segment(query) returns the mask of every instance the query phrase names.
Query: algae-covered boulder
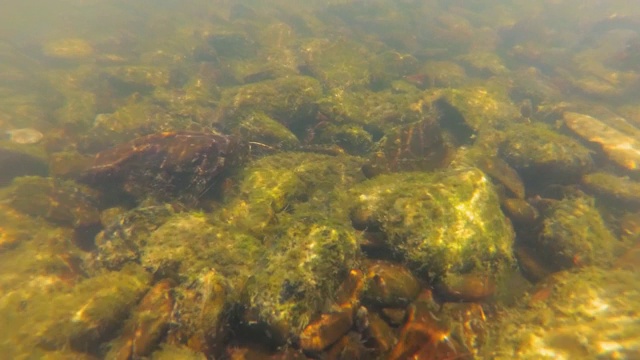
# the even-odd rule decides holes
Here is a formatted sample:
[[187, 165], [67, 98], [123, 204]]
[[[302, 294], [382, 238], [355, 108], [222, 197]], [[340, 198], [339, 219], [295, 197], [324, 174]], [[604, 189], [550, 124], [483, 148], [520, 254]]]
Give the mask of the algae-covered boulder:
[[564, 199], [554, 204], [548, 209], [543, 222], [541, 235], [538, 240], [540, 249], [545, 252], [551, 263], [558, 269], [570, 268], [574, 266], [595, 265], [607, 265], [613, 260], [613, 250], [616, 240], [605, 224], [597, 209], [595, 208], [593, 199], [585, 197]]
[[265, 114], [261, 112], [257, 112], [235, 117], [230, 117], [225, 125], [229, 129], [229, 133], [237, 133], [247, 141], [261, 143], [252, 145], [252, 152], [260, 153], [261, 148], [261, 144], [273, 148], [285, 150], [293, 150], [299, 146], [300, 142], [294, 133], [281, 123]]
[[380, 134], [397, 125], [417, 122], [423, 119], [423, 105], [418, 91], [402, 93], [396, 93], [390, 90], [376, 92], [367, 90], [346, 92], [340, 89], [333, 89], [318, 103], [319, 111], [335, 122], [361, 126], [373, 134]]
[[582, 179], [582, 183], [589, 191], [594, 193], [603, 198], [615, 203], [626, 205], [630, 205], [635, 207], [640, 206], [640, 182], [631, 179], [627, 177], [621, 177], [605, 172], [598, 172], [585, 175]]
[[556, 274], [539, 285], [528, 300], [523, 302], [514, 309], [501, 312], [499, 320], [491, 325], [490, 329], [489, 341], [482, 354], [489, 358], [514, 358], [526, 360], [551, 359], [592, 359], [637, 358], [640, 353], [640, 323], [637, 316], [637, 310], [640, 305], [639, 279], [636, 272], [622, 270], [605, 270], [594, 267], [588, 267], [576, 272], [564, 271]]
[[4, 325], [1, 330], [3, 339], [11, 339], [12, 348], [10, 353], [3, 351], [3, 355], [22, 352], [29, 353], [36, 349], [44, 349], [48, 350], [72, 348], [82, 351], [95, 350], [96, 346], [124, 321], [130, 310], [144, 293], [149, 285], [150, 277], [141, 267], [132, 265], [119, 272], [108, 272], [81, 281], [77, 286], [50, 288], [30, 295], [23, 290], [11, 292], [3, 296], [0, 313]]
[[305, 76], [288, 76], [272, 80], [268, 80], [227, 89], [222, 94], [221, 105], [229, 117], [235, 117], [258, 112], [262, 112], [290, 128], [295, 126], [295, 124], [314, 116], [317, 108], [316, 103], [322, 94], [322, 87], [316, 79]]
[[450, 273], [485, 272], [499, 276], [501, 271], [513, 265], [511, 250], [514, 234], [510, 224], [501, 212], [498, 198], [489, 179], [479, 170], [473, 167], [436, 173], [406, 173], [383, 175], [355, 186], [352, 190], [353, 200], [352, 219], [356, 227], [374, 231], [379, 230], [385, 233], [386, 247], [403, 258], [414, 271], [434, 277], [439, 277]]
[[48, 172], [48, 167], [45, 159], [33, 155], [25, 152], [8, 148], [2, 147], [0, 147], [0, 169], [3, 169], [0, 173], [0, 186], [3, 186], [9, 183], [15, 178], [21, 176], [31, 175], [46, 176]]
[[263, 246], [259, 240], [236, 229], [235, 227], [209, 220], [204, 214], [195, 212], [174, 214], [163, 224], [150, 234], [140, 246], [140, 260], [143, 266], [160, 275], [173, 277], [181, 281], [194, 281], [203, 270], [214, 269], [220, 274], [228, 278], [233, 284], [240, 283], [249, 276], [253, 264], [264, 252]]
[[248, 308], [246, 318], [249, 323], [255, 323], [257, 327], [266, 327], [275, 343], [283, 343], [292, 335], [297, 335], [333, 296], [350, 269], [356, 265], [356, 258], [359, 248], [359, 238], [352, 226], [310, 213], [283, 219], [278, 227], [281, 231], [270, 241], [268, 253], [256, 265], [255, 272], [248, 282], [243, 295], [243, 303]]
[[594, 166], [589, 150], [573, 139], [555, 132], [547, 125], [540, 123], [532, 124], [515, 124], [509, 127], [504, 134], [505, 140], [500, 147], [500, 153], [509, 165], [513, 166], [525, 180], [534, 180], [545, 184], [554, 183], [564, 184], [577, 182], [583, 174], [589, 171]]
[[176, 213], [176, 209], [169, 204], [161, 205], [140, 206], [125, 212], [113, 215], [110, 219], [107, 214], [120, 210], [116, 208], [111, 208], [102, 213], [104, 229], [95, 236], [96, 251], [96, 260], [100, 265], [112, 270], [119, 269], [127, 263], [133, 261], [138, 261], [141, 247], [145, 245], [149, 235]]
[[8, 188], [2, 197], [14, 208], [26, 214], [36, 217], [42, 217], [54, 223], [75, 228], [85, 228], [97, 226], [100, 222], [97, 206], [99, 198], [98, 194], [86, 186], [70, 181], [32, 176], [27, 176], [14, 179], [12, 186]]
[[298, 204], [311, 203], [317, 206], [317, 211], [330, 211], [337, 217], [339, 213], [345, 211], [340, 203], [344, 195], [344, 190], [364, 178], [360, 170], [364, 160], [356, 157], [348, 156], [335, 157], [311, 153], [298, 153], [286, 152], [265, 157], [254, 162], [247, 166], [238, 177], [240, 182], [236, 194], [230, 196], [229, 203], [218, 213], [222, 220], [261, 238], [267, 236], [273, 224], [277, 223], [281, 214], [295, 211]]
[[478, 131], [491, 127], [503, 126], [520, 117], [519, 109], [513, 104], [508, 95], [508, 90], [506, 86], [499, 82], [490, 82], [483, 86], [477, 86], [471, 85], [459, 88], [447, 89], [439, 89], [426, 92], [424, 97], [428, 104], [433, 100], [438, 100], [435, 104], [445, 117], [450, 118], [456, 118], [461, 117], [466, 125], [472, 129]]
[[343, 89], [360, 89], [365, 88], [369, 85], [371, 72], [368, 58], [372, 56], [366, 47], [361, 44], [343, 38], [337, 41], [331, 41], [327, 39], [313, 39], [302, 45], [302, 49], [306, 67], [307, 69], [315, 78], [320, 79], [325, 87], [331, 89], [336, 88]]

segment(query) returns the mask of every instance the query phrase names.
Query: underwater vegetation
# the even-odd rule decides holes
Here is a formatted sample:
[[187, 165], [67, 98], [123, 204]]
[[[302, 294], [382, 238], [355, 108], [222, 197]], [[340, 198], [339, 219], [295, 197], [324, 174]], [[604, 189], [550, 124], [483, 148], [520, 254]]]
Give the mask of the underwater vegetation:
[[[46, 21], [52, 31], [0, 40], [0, 294], [0, 353], [7, 358], [152, 359], [516, 359], [565, 358], [596, 359], [640, 357], [639, 289], [640, 237], [640, 70], [637, 66], [640, 13], [619, 1], [586, 5], [574, 2], [503, 2], [377, 1], [246, 2], [140, 3], [133, 4], [69, 1], [58, 12], [75, 27], [61, 26], [57, 15], [39, 20], [25, 12], [24, 21]], [[99, 30], [91, 23], [105, 18], [114, 19]], [[0, 22], [10, 30], [13, 23], [0, 15]]]

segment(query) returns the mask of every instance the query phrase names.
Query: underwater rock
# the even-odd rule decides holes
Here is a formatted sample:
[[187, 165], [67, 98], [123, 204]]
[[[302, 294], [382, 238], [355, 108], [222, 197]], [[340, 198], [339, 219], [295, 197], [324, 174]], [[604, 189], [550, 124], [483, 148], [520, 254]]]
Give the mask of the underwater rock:
[[594, 201], [590, 198], [583, 197], [581, 198], [568, 198], [557, 202], [545, 211], [540, 237], [536, 240], [539, 248], [545, 253], [544, 258], [558, 270], [591, 265], [609, 265], [613, 258], [613, 250], [616, 240], [605, 224], [598, 210], [594, 206]]
[[435, 295], [441, 300], [449, 302], [477, 302], [485, 300], [494, 295], [497, 289], [497, 286], [490, 276], [475, 273], [457, 274], [450, 273], [434, 284]]
[[[229, 282], [225, 277], [214, 269], [204, 269], [198, 273], [190, 273], [191, 279], [184, 282], [174, 289], [175, 299], [175, 305], [172, 312], [171, 327], [167, 335], [166, 343], [173, 344], [181, 344], [186, 346], [194, 352], [207, 354], [211, 357], [217, 358], [223, 350], [224, 342], [230, 329], [227, 319], [229, 314], [228, 307], [231, 299], [236, 299], [228, 286]], [[238, 283], [232, 283], [233, 286], [242, 286]]]
[[81, 60], [86, 59], [93, 55], [94, 50], [91, 44], [86, 40], [78, 38], [67, 38], [50, 41], [43, 45], [42, 50], [43, 55], [52, 59], [61, 60]]
[[[192, 280], [205, 270], [215, 269], [220, 277], [226, 277], [232, 290], [240, 290], [239, 286], [247, 279], [253, 270], [254, 263], [263, 255], [265, 250], [260, 240], [241, 231], [233, 224], [227, 224], [208, 219], [204, 214], [196, 212], [174, 213], [148, 236], [142, 238], [138, 245], [141, 264], [155, 274], [171, 278], [180, 282]], [[151, 226], [155, 223], [147, 220]]]
[[640, 304], [640, 294], [637, 273], [620, 269], [609, 270], [593, 267], [587, 267], [578, 271], [561, 271], [538, 285], [528, 298], [514, 309], [504, 309], [497, 322], [490, 325], [487, 344], [480, 356], [494, 357], [496, 353], [509, 358], [528, 359], [554, 358], [579, 359], [635, 358], [640, 352], [640, 325], [637, 320], [636, 310]]
[[609, 200], [616, 204], [624, 204], [636, 206], [640, 206], [640, 182], [634, 181], [626, 177], [620, 177], [612, 174], [601, 172], [586, 174], [582, 179], [582, 184], [586, 187], [588, 191], [592, 192]]
[[260, 154], [262, 145], [272, 149], [285, 150], [292, 150], [300, 147], [300, 142], [296, 136], [286, 127], [281, 123], [263, 113], [252, 113], [242, 117], [234, 118], [236, 122], [228, 121], [228, 125], [229, 133], [237, 133], [246, 141], [259, 143], [257, 144], [251, 144], [251, 150], [252, 154], [256, 153]]
[[388, 131], [380, 141], [370, 163], [366, 164], [363, 170], [368, 177], [372, 177], [381, 173], [404, 171], [429, 171], [446, 166], [451, 159], [453, 148], [452, 144], [446, 141], [439, 126], [435, 120], [429, 118], [420, 122], [399, 126]]
[[515, 198], [509, 198], [505, 199], [501, 202], [502, 208], [507, 216], [513, 221], [515, 225], [529, 226], [535, 224], [535, 223], [539, 216], [537, 209], [523, 199]]
[[[357, 233], [347, 224], [341, 224], [329, 219], [303, 214], [280, 220], [280, 231], [272, 241], [267, 254], [256, 263], [257, 272], [250, 278], [243, 292], [244, 305], [247, 309], [245, 321], [255, 324], [255, 328], [263, 328], [270, 333], [270, 341], [276, 344], [283, 344], [290, 336], [299, 334], [326, 304], [328, 295], [335, 294], [346, 274], [355, 266], [359, 247]], [[344, 312], [353, 312], [351, 304], [345, 304]]]
[[[627, 131], [623, 132], [610, 125], [607, 124], [602, 121], [590, 116], [573, 112], [564, 112], [564, 119], [566, 126], [579, 136], [587, 141], [599, 144], [604, 152], [610, 160], [625, 169], [632, 171], [636, 171], [640, 170], [640, 141], [633, 137], [633, 133]], [[636, 129], [636, 135], [640, 134], [640, 130]]]
[[519, 199], [524, 199], [525, 195], [525, 187], [523, 182], [516, 170], [511, 167], [503, 160], [498, 157], [478, 156], [472, 161], [476, 166], [488, 175], [495, 181], [506, 188], [514, 196]]
[[307, 325], [300, 335], [300, 345], [303, 350], [313, 352], [317, 352], [321, 351], [337, 341], [345, 335], [353, 325], [353, 316], [354, 312], [353, 308], [349, 306], [345, 306], [344, 308], [328, 313], [321, 314], [319, 318]]
[[365, 264], [367, 265], [365, 276], [365, 288], [362, 301], [366, 304], [372, 304], [381, 307], [399, 307], [407, 305], [416, 298], [420, 290], [420, 285], [418, 281], [410, 271], [401, 265], [383, 261], [372, 261]]
[[13, 142], [17, 144], [35, 144], [41, 141], [44, 136], [41, 132], [35, 129], [29, 128], [24, 128], [20, 129], [14, 129], [5, 131], [5, 134], [9, 137], [9, 141]]
[[316, 78], [321, 80], [324, 86], [329, 89], [355, 89], [362, 90], [368, 87], [371, 79], [370, 74], [370, 59], [374, 57], [363, 44], [344, 38], [333, 41], [326, 39], [314, 38], [302, 44], [302, 56], [305, 62], [304, 69]]
[[318, 104], [319, 113], [326, 118], [329, 123], [356, 125], [360, 126], [373, 135], [374, 140], [389, 130], [403, 124], [417, 123], [423, 119], [423, 105], [420, 98], [420, 92], [414, 87], [413, 91], [398, 93], [392, 90], [375, 91], [365, 90], [348, 92], [337, 89], [332, 90], [321, 99]]
[[210, 133], [184, 132], [166, 132], [141, 137], [96, 154], [93, 165], [82, 175], [82, 181], [86, 183], [108, 191], [123, 192], [132, 196], [139, 201], [150, 196], [160, 199], [180, 198], [193, 202], [198, 200], [208, 192], [223, 172], [232, 169], [243, 161], [248, 150], [245, 144], [241, 143], [232, 137]]
[[[147, 289], [151, 277], [139, 266], [130, 266], [119, 272], [108, 272], [83, 280], [78, 284], [70, 288], [60, 288], [43, 291], [27, 299], [22, 298], [16, 294], [3, 299], [2, 314], [11, 308], [14, 314], [2, 320], [4, 324], [11, 327], [14, 347], [28, 349], [30, 354], [34, 349], [52, 350], [69, 348], [80, 351], [95, 351], [101, 342], [105, 340], [126, 318], [130, 310]], [[15, 312], [20, 306], [26, 307], [27, 311]]]
[[45, 160], [21, 151], [0, 147], [0, 170], [0, 187], [10, 183], [14, 178], [22, 176], [46, 176], [48, 173], [48, 167]]
[[304, 204], [311, 207], [316, 206], [314, 212], [330, 211], [333, 217], [340, 218], [346, 210], [343, 201], [346, 189], [365, 177], [360, 170], [364, 160], [354, 156], [330, 156], [312, 153], [284, 152], [259, 159], [249, 164], [238, 176], [239, 182], [237, 193], [229, 196], [231, 200], [221, 210], [220, 217], [223, 222], [230, 223], [256, 237], [264, 237], [273, 231], [272, 225], [277, 224], [281, 216]]
[[441, 112], [441, 117], [445, 118], [441, 123], [453, 122], [460, 129], [452, 129], [451, 132], [459, 138], [468, 138], [472, 136], [473, 132], [510, 123], [515, 119], [519, 118], [520, 114], [518, 107], [508, 98], [508, 89], [502, 84], [489, 82], [486, 87], [474, 86], [466, 86], [461, 88], [447, 89], [436, 89], [425, 92], [423, 101], [432, 102], [437, 110]]
[[161, 280], [151, 288], [136, 307], [132, 315], [125, 323], [123, 333], [115, 340], [111, 344], [111, 350], [106, 357], [113, 359], [125, 359], [136, 358], [149, 355], [157, 347], [160, 340], [166, 333], [169, 326], [169, 322], [173, 309], [174, 303], [174, 299], [171, 292], [171, 282], [167, 280]]
[[203, 353], [195, 351], [183, 345], [169, 344], [163, 343], [160, 350], [154, 351], [150, 359], [157, 360], [173, 360], [177, 359], [186, 360], [207, 360], [207, 356]]
[[140, 252], [150, 234], [180, 210], [169, 204], [162, 205], [140, 206], [128, 211], [123, 211], [117, 208], [108, 209], [102, 212], [101, 216], [104, 229], [95, 236], [96, 253], [96, 260], [103, 266], [111, 270], [118, 270], [128, 262], [139, 260]]
[[440, 307], [433, 299], [431, 292], [427, 290], [421, 293], [416, 301], [409, 306], [408, 311], [407, 320], [400, 330], [397, 342], [390, 353], [386, 358], [396, 360], [412, 358], [421, 359], [444, 359], [456, 356], [465, 352], [464, 347], [458, 342], [457, 338], [450, 336], [451, 331], [448, 325], [435, 315]]
[[383, 175], [356, 185], [351, 191], [353, 202], [351, 215], [355, 226], [373, 231], [379, 230], [386, 234], [385, 245], [393, 253], [401, 256], [411, 269], [420, 274], [427, 274], [431, 280], [443, 276], [449, 272], [462, 273], [473, 271], [499, 276], [513, 265], [512, 246], [514, 235], [511, 225], [501, 212], [498, 197], [486, 175], [476, 168], [465, 168], [432, 174], [422, 173], [404, 173]]
[[315, 78], [304, 76], [289, 76], [272, 80], [268, 80], [227, 89], [222, 94], [220, 105], [231, 121], [238, 122], [237, 117], [242, 118], [249, 114], [261, 112], [276, 120], [290, 129], [299, 128], [301, 123], [307, 122], [315, 117], [317, 107], [316, 103], [322, 95], [322, 86]]
[[526, 182], [537, 183], [536, 187], [545, 184], [567, 184], [577, 182], [583, 174], [592, 169], [593, 163], [589, 150], [573, 139], [555, 132], [547, 126], [541, 123], [532, 124], [514, 124], [507, 128], [504, 135], [504, 140], [499, 151], [502, 157], [512, 166], [516, 169]]
[[68, 181], [52, 178], [47, 178], [32, 176], [16, 178], [8, 189], [4, 197], [12, 207], [22, 212], [35, 217], [42, 217], [54, 223], [75, 228], [99, 228], [100, 221], [98, 209], [99, 197], [96, 192], [83, 185], [78, 184], [72, 181]]

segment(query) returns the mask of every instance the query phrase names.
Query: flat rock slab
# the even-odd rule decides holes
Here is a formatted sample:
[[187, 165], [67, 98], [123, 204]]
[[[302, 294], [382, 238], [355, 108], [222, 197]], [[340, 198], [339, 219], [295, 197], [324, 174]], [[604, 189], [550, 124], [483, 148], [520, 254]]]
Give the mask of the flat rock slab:
[[635, 171], [640, 171], [640, 137], [627, 134], [599, 120], [588, 115], [571, 112], [564, 112], [564, 119], [566, 126], [579, 136], [587, 141], [599, 144], [604, 152], [611, 161], [628, 170]]

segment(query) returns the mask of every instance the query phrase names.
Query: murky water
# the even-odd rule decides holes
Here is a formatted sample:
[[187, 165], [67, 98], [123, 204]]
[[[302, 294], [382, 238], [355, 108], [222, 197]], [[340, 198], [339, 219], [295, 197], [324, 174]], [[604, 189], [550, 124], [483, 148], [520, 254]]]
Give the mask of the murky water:
[[640, 6], [633, 1], [269, 1], [148, 1], [8, 1], [0, 16], [0, 358], [211, 359], [640, 359]]

